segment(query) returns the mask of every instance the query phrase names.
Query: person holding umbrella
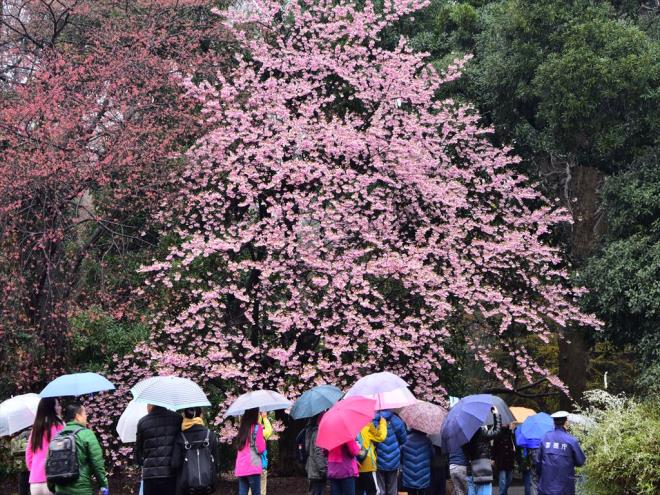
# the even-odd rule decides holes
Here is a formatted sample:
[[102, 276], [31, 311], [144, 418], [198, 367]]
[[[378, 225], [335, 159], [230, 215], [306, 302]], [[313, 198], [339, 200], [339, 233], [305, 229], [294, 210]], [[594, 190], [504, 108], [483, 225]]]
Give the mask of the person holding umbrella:
[[359, 464], [359, 474], [356, 486], [358, 495], [378, 495], [378, 485], [376, 476], [377, 466], [377, 460], [375, 444], [383, 441], [387, 435], [387, 424], [385, 419], [381, 418], [377, 429], [371, 422], [362, 429], [358, 437], [358, 442], [361, 448], [358, 458]]
[[47, 486], [46, 471], [46, 463], [50, 441], [58, 435], [58, 433], [64, 429], [64, 423], [60, 417], [61, 408], [56, 398], [42, 398], [39, 403], [37, 413], [31, 433], [27, 443], [25, 454], [26, 465], [30, 473], [30, 491], [32, 495], [47, 495], [52, 493]]
[[142, 467], [143, 495], [176, 495], [176, 477], [172, 467], [172, 454], [175, 442], [181, 432], [182, 418], [180, 414], [161, 407], [150, 404], [146, 407], [149, 413], [138, 422], [134, 455], [135, 463]]
[[263, 428], [259, 422], [259, 408], [253, 408], [245, 411], [242, 417], [238, 433], [234, 440], [234, 445], [237, 451], [235, 467], [235, 474], [238, 479], [239, 495], [247, 495], [249, 489], [253, 495], [261, 495], [261, 475], [263, 470], [262, 459], [262, 455], [266, 448], [266, 444], [263, 432]]
[[508, 495], [508, 490], [511, 484], [516, 455], [512, 430], [508, 424], [502, 427], [501, 434], [494, 439], [492, 451], [496, 469], [498, 473], [499, 488], [498, 495]]
[[323, 416], [323, 412], [309, 419], [305, 430], [304, 441], [304, 446], [306, 457], [305, 465], [309, 486], [308, 491], [309, 495], [323, 495], [327, 480], [327, 473], [328, 465], [326, 452], [321, 448], [316, 445], [318, 433], [319, 424]]
[[491, 462], [491, 453], [490, 442], [501, 434], [501, 419], [494, 405], [491, 409], [493, 417], [493, 426], [488, 426], [484, 425], [479, 428], [465, 447], [466, 456], [469, 462], [468, 471], [468, 495], [491, 495], [492, 491], [493, 472]]

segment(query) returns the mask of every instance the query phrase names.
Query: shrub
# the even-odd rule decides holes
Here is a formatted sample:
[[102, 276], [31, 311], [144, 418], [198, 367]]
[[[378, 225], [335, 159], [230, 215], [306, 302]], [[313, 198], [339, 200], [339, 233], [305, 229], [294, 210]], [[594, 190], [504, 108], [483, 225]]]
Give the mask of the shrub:
[[612, 396], [602, 391], [596, 391], [587, 395], [592, 407], [586, 414], [596, 422], [587, 430], [579, 429], [575, 432], [580, 438], [588, 461], [582, 470], [585, 480], [580, 486], [580, 494], [585, 495], [655, 495], [660, 492], [660, 398], [656, 397], [640, 402], [625, 398]]

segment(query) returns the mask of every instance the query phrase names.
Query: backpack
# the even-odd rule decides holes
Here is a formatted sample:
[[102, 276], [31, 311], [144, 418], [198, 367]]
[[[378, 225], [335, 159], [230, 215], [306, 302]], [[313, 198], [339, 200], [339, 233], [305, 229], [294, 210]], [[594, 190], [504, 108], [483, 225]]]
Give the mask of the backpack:
[[214, 456], [210, 448], [210, 430], [207, 429], [205, 440], [190, 443], [183, 432], [181, 432], [184, 442], [184, 463], [182, 469], [182, 493], [186, 495], [211, 495], [215, 490], [217, 478]]
[[358, 463], [362, 464], [366, 459], [369, 455], [371, 449], [368, 449], [364, 447], [364, 441], [362, 437], [361, 433], [359, 433], [357, 439], [358, 444], [360, 445], [360, 449], [357, 455], [356, 456]]
[[80, 472], [77, 456], [76, 434], [85, 428], [78, 427], [72, 430], [60, 433], [50, 441], [49, 446], [45, 469], [47, 482], [58, 485], [64, 485], [72, 483], [78, 480]]
[[[262, 469], [265, 470], [268, 468], [268, 460], [267, 449], [262, 453], [260, 455], [261, 459]], [[255, 451], [256, 453], [256, 444], [257, 428], [254, 428], [250, 445]]]

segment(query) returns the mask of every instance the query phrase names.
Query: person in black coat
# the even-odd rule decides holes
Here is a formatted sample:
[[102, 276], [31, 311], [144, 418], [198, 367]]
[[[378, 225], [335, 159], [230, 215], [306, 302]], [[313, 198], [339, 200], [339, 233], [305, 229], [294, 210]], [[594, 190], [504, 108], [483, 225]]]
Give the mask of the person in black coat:
[[216, 434], [208, 429], [203, 422], [201, 408], [190, 408], [184, 410], [183, 417], [182, 430], [176, 438], [173, 450], [171, 465], [176, 476], [177, 495], [184, 495], [183, 487], [188, 486], [183, 471], [186, 454], [185, 444], [198, 444], [204, 442], [208, 436], [208, 448], [214, 460], [216, 481], [220, 469], [219, 444]]
[[142, 467], [143, 491], [144, 495], [175, 495], [176, 485], [176, 478], [171, 466], [174, 443], [181, 431], [182, 416], [159, 406], [149, 405], [148, 409], [149, 413], [138, 422], [135, 448], [134, 453], [136, 463]]
[[492, 487], [493, 475], [491, 460], [491, 441], [500, 435], [501, 431], [501, 419], [495, 407], [492, 408], [493, 418], [493, 426], [481, 426], [473, 436], [464, 449], [467, 458], [469, 462], [468, 471], [468, 483], [473, 482], [476, 495], [491, 494], [489, 488]]

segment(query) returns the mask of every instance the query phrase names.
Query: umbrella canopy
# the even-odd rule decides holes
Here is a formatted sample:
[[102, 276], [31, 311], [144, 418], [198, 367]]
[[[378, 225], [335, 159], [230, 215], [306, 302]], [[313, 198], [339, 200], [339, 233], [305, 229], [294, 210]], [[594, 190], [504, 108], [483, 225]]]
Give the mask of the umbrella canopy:
[[512, 406], [514, 407], [510, 407], [510, 410], [513, 415], [515, 419], [515, 422], [519, 423], [523, 423], [528, 417], [537, 413], [534, 410], [529, 408], [516, 406]]
[[493, 395], [483, 394], [473, 395], [462, 398], [449, 412], [444, 422], [441, 435], [442, 447], [445, 452], [454, 452], [469, 441], [481, 426], [485, 424], [491, 414], [491, 409], [493, 406]]
[[447, 415], [447, 410], [440, 406], [426, 401], [418, 401], [417, 403], [400, 409], [399, 413], [399, 417], [405, 422], [409, 429], [414, 429], [431, 435], [435, 434], [440, 435], [443, 423]]
[[116, 429], [121, 441], [124, 443], [136, 442], [137, 425], [140, 419], [148, 414], [147, 405], [146, 403], [137, 402], [133, 399], [128, 405], [126, 409], [122, 414], [119, 419]]
[[139, 383], [131, 389], [135, 402], [156, 405], [175, 411], [187, 408], [202, 407], [209, 407], [211, 404], [202, 389], [194, 382], [186, 378], [174, 376], [157, 376], [145, 380]]
[[6, 400], [0, 404], [0, 437], [11, 435], [33, 425], [40, 399], [39, 395], [31, 393], [14, 397]]
[[72, 396], [77, 397], [98, 392], [114, 390], [115, 386], [104, 377], [96, 373], [87, 372], [83, 373], [69, 374], [61, 376], [50, 382], [42, 391], [39, 395], [43, 398]]
[[244, 414], [246, 410], [257, 408], [262, 412], [287, 409], [291, 407], [292, 403], [281, 394], [277, 392], [269, 390], [257, 390], [241, 395], [236, 399], [225, 413], [223, 417], [234, 416], [239, 416]]
[[[517, 445], [532, 448], [538, 448], [545, 434], [553, 430], [554, 430], [554, 423], [551, 417], [546, 413], [541, 412], [527, 418], [519, 428], [521, 437], [521, 441], [525, 443]], [[518, 444], [518, 437], [516, 441]]]
[[412, 393], [409, 391], [407, 383], [395, 374], [388, 372], [381, 372], [365, 376], [358, 380], [346, 393], [345, 397], [363, 397], [376, 400], [376, 410], [391, 409], [396, 409], [415, 404], [417, 401]]
[[300, 419], [309, 418], [317, 415], [333, 406], [343, 396], [343, 392], [338, 388], [332, 385], [320, 385], [309, 390], [303, 393], [299, 399], [294, 403], [290, 414], [293, 419]]
[[[502, 425], [509, 425], [516, 421], [514, 416], [512, 412], [507, 405], [504, 400], [499, 397], [494, 395], [490, 395], [492, 401], [492, 405], [497, 408], [498, 413], [500, 414]], [[486, 422], [487, 425], [493, 425], [493, 419], [492, 415], [489, 415]]]
[[316, 443], [319, 447], [330, 450], [356, 438], [361, 429], [373, 419], [375, 411], [376, 401], [372, 399], [361, 397], [350, 397], [337, 402], [334, 406], [325, 413], [320, 421]]

